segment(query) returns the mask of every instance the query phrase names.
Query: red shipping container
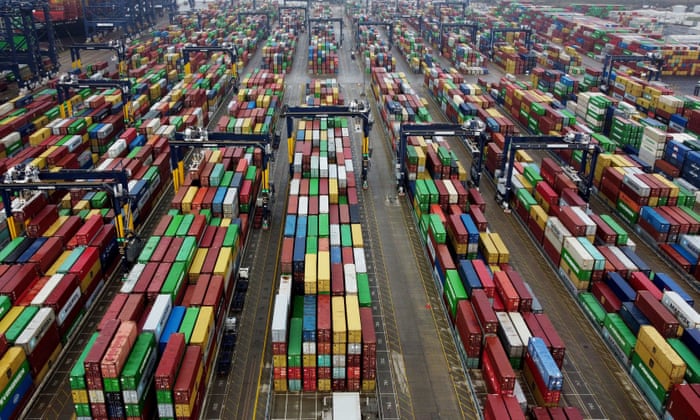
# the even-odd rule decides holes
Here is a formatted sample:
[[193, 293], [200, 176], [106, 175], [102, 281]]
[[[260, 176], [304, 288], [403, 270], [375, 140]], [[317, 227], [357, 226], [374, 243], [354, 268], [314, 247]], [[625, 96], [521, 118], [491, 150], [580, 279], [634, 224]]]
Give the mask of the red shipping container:
[[586, 226], [572, 209], [568, 207], [562, 207], [559, 214], [559, 218], [562, 223], [573, 236], [585, 236], [586, 230]]
[[646, 274], [638, 271], [630, 273], [628, 281], [631, 287], [636, 291], [645, 290], [651, 293], [656, 300], [661, 301], [663, 294], [653, 283]]
[[482, 285], [482, 288], [488, 298], [493, 298], [495, 294], [495, 286], [491, 272], [489, 268], [484, 261], [480, 259], [476, 259], [471, 261], [474, 269]]
[[213, 241], [216, 235], [217, 230], [217, 226], [205, 226], [205, 230], [199, 243], [199, 248], [208, 248], [212, 247]]
[[545, 313], [541, 314], [535, 314], [535, 317], [546, 337], [546, 338], [550, 345], [550, 352], [554, 360], [559, 368], [562, 368], [566, 350], [565, 344], [554, 327], [549, 317]]
[[601, 254], [605, 257], [606, 261], [610, 263], [615, 271], [623, 277], [623, 278], [627, 278], [628, 274], [628, 269], [607, 246], [599, 246], [597, 248]]
[[595, 282], [591, 287], [591, 293], [596, 297], [603, 307], [608, 313], [618, 313], [621, 307], [621, 302], [607, 284], [603, 282]]
[[596, 238], [600, 243], [609, 245], [614, 246], [617, 240], [617, 233], [598, 215], [593, 213], [588, 215], [596, 225]]
[[532, 309], [532, 303], [533, 299], [532, 295], [525, 285], [524, 281], [518, 272], [509, 268], [506, 272], [509, 278], [510, 282], [517, 294], [519, 298], [519, 312], [530, 312]]
[[533, 420], [551, 420], [551, 418], [548, 411], [549, 409], [545, 407], [539, 407], [535, 406], [537, 407], [532, 407], [530, 410], [530, 415], [532, 419]]
[[52, 237], [59, 238], [61, 241], [63, 247], [68, 247], [69, 243], [76, 233], [79, 230], [83, 223], [81, 218], [77, 216], [69, 216], [53, 235]]
[[20, 265], [16, 272], [13, 273], [11, 278], [8, 278], [9, 270], [3, 277], [3, 282], [6, 277], [7, 281], [0, 285], [0, 294], [8, 296], [13, 303], [17, 300], [24, 291], [29, 288], [34, 281], [39, 278], [36, 264], [29, 263]]
[[136, 294], [147, 293], [151, 281], [155, 275], [158, 269], [159, 263], [157, 262], [150, 262], [146, 263], [142, 272], [132, 290], [131, 293]]
[[339, 263], [331, 264], [331, 294], [334, 296], [345, 296], [344, 279], [344, 272], [343, 265]]
[[[322, 343], [331, 343], [331, 300], [329, 295], [317, 295], [317, 344]], [[318, 354], [328, 354], [331, 352], [321, 352], [319, 349]]]
[[463, 346], [468, 358], [480, 357], [482, 338], [482, 332], [472, 306], [468, 301], [462, 299], [458, 304], [455, 323], [455, 327], [460, 337]]
[[682, 331], [679, 322], [671, 312], [663, 306], [661, 302], [655, 299], [654, 295], [650, 292], [643, 290], [637, 292], [635, 302], [635, 306], [648, 318], [650, 322], [664, 338], [674, 338], [679, 336]]
[[147, 299], [150, 301], [154, 301], [158, 295], [167, 276], [169, 272], [171, 267], [171, 263], [159, 263], [158, 268], [149, 285], [147, 291]]
[[121, 310], [129, 296], [129, 294], [121, 293], [117, 293], [114, 297], [100, 321], [97, 326], [97, 331], [103, 330], [108, 321], [113, 320], [118, 320]]
[[69, 270], [70, 273], [76, 274], [79, 280], [83, 293], [87, 290], [91, 284], [99, 281], [102, 277], [102, 272], [100, 266], [99, 255], [99, 251], [96, 247], [87, 246], [82, 253], [77, 261]]
[[488, 223], [482, 211], [478, 206], [472, 205], [469, 208], [469, 213], [479, 232], [486, 232], [488, 227]]
[[14, 304], [16, 306], [29, 306], [34, 298], [35, 298], [49, 279], [49, 277], [43, 276], [35, 279], [31, 285], [21, 294]]
[[195, 285], [192, 287], [192, 291], [189, 302], [189, 306], [202, 306], [205, 297], [207, 292], [211, 277], [211, 274], [200, 274]]
[[98, 216], [93, 216], [85, 220], [78, 232], [74, 235], [77, 245], [81, 245], [86, 246], [91, 242], [94, 237], [101, 228], [103, 224], [102, 218]]
[[47, 328], [46, 332], [44, 334], [38, 341], [33, 351], [27, 357], [30, 365], [32, 376], [36, 378], [41, 372], [54, 354], [56, 350], [61, 344], [59, 332], [55, 322], [52, 322]]
[[567, 205], [571, 207], [580, 207], [585, 209], [587, 204], [575, 189], [568, 189], [568, 188], [561, 191], [560, 196], [560, 201], [562, 205]]
[[199, 214], [195, 214], [194, 219], [187, 234], [188, 236], [192, 236], [196, 238], [198, 244], [205, 233], [204, 232], [207, 226], [206, 220], [205, 216]]
[[185, 341], [185, 335], [182, 333], [173, 333], [170, 337], [156, 369], [154, 382], [157, 390], [173, 390], [178, 372], [182, 363], [186, 348]]
[[62, 327], [68, 318], [68, 316], [75, 307], [82, 309], [81, 304], [81, 300], [83, 296], [79, 288], [79, 284], [77, 276], [70, 274], [65, 274], [61, 280], [47, 297], [44, 302], [44, 306], [52, 308], [56, 315], [57, 326]]
[[31, 238], [36, 238], [43, 235], [43, 234], [58, 218], [58, 209], [56, 205], [47, 205], [40, 210], [36, 216], [32, 218], [27, 226], [26, 225], [27, 236]]
[[471, 299], [475, 314], [478, 320], [484, 335], [489, 334], [496, 334], [498, 330], [498, 320], [489, 300], [489, 299], [482, 289], [473, 289]]
[[[495, 420], [510, 419], [510, 415], [503, 400], [504, 396], [497, 394], [487, 394], [484, 409], [483, 415], [485, 420]], [[547, 416], [547, 420], [549, 420], [549, 416]]]
[[[167, 230], [170, 223], [171, 223], [173, 216], [169, 215], [165, 215], [161, 217], [159, 222], [156, 226], [151, 236], [163, 236]], [[182, 188], [177, 192], [184, 191], [186, 192], [187, 188]], [[184, 198], [184, 193], [183, 196]]]
[[145, 297], [145, 293], [131, 293], [124, 304], [119, 314], [118, 318], [123, 322], [128, 321], [132, 321], [138, 324], [143, 315], [146, 304]]
[[101, 375], [101, 361], [120, 325], [120, 321], [115, 319], [105, 323], [100, 333], [83, 362], [86, 374], [86, 382], [88, 390], [103, 390], [103, 385]]
[[225, 310], [224, 300], [226, 297], [224, 293], [224, 278], [220, 275], [212, 275], [204, 298], [202, 302], [202, 306], [211, 306], [217, 309], [214, 315], [217, 321], [222, 319], [221, 313]]
[[555, 183], [555, 176], [563, 172], [562, 168], [553, 158], [546, 157], [541, 160], [540, 174], [544, 181], [546, 181], [549, 185], [553, 186]]
[[184, 241], [184, 237], [173, 237], [170, 242], [170, 244], [167, 249], [161, 261], [165, 263], [171, 263], [175, 262], [175, 259], [178, 253], [181, 248]]
[[669, 414], [675, 419], [687, 419], [700, 418], [700, 394], [698, 394], [692, 385], [684, 384], [677, 384], [672, 388], [666, 408]]
[[498, 271], [494, 273], [494, 282], [496, 286], [496, 290], [507, 312], [518, 312], [520, 301], [519, 297], [509, 279], [508, 274], [504, 271]]
[[551, 404], [555, 404], [559, 402], [561, 394], [561, 391], [548, 389], [530, 354], [526, 352], [524, 360], [524, 375], [527, 379], [530, 375], [533, 380], [532, 382], [528, 381], [528, 384], [533, 392], [534, 393], [538, 392], [542, 397], [542, 398], [547, 405]]
[[514, 371], [509, 362], [505, 352], [499, 340], [496, 336], [488, 335], [484, 341], [484, 351], [482, 357], [482, 369], [487, 387], [489, 392], [504, 395], [512, 395], [514, 389], [516, 378]]
[[113, 339], [105, 353], [101, 362], [101, 373], [103, 378], [119, 378], [121, 371], [138, 336], [138, 329], [136, 323], [132, 321], [122, 322]]
[[536, 193], [540, 196], [547, 207], [558, 204], [559, 197], [552, 187], [546, 182], [539, 182], [535, 188]]

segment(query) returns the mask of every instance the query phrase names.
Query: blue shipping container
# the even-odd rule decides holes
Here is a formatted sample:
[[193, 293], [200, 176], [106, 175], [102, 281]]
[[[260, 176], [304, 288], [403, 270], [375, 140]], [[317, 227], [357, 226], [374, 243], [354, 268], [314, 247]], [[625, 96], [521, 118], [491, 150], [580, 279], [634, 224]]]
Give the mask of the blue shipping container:
[[529, 341], [527, 350], [539, 372], [548, 390], [561, 390], [563, 385], [563, 376], [542, 338], [538, 337], [531, 337]]
[[615, 272], [606, 272], [606, 283], [621, 302], [633, 302], [636, 297], [636, 292], [626, 281], [619, 273]]
[[690, 306], [694, 306], [694, 300], [674, 281], [671, 277], [664, 273], [655, 272], [653, 275], [652, 282], [663, 292], [667, 290], [673, 291], [679, 294]]
[[162, 333], [158, 344], [160, 353], [161, 355], [169, 341], [170, 335], [179, 331], [180, 325], [187, 309], [183, 306], [175, 306], [172, 310], [165, 326]]
[[641, 326], [645, 325], [649, 325], [649, 321], [643, 313], [635, 306], [633, 302], [623, 302], [620, 311], [618, 313], [627, 326], [632, 332], [636, 337], [638, 334]]
[[474, 269], [471, 260], [461, 259], [458, 265], [458, 272], [461, 278], [464, 287], [468, 295], [471, 296], [474, 289], [481, 289], [483, 286], [479, 279], [477, 274]]

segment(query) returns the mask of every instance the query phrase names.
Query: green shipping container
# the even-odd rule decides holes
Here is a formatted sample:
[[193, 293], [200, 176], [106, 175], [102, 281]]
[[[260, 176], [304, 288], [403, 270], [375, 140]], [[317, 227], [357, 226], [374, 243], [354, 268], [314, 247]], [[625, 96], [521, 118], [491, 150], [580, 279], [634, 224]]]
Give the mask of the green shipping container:
[[[632, 209], [622, 200], [618, 199], [616, 203], [616, 209], [619, 215], [628, 223], [632, 225], [636, 224], [637, 220], [638, 220], [639, 214]], [[618, 239], [619, 241], [619, 236]]]
[[[163, 294], [170, 294], [174, 302], [183, 284], [184, 279], [187, 268], [183, 262], [174, 262], [164, 282], [160, 292]], [[188, 341], [189, 343], [189, 336]]]
[[673, 349], [687, 365], [686, 371], [684, 379], [689, 383], [694, 384], [700, 383], [700, 359], [682, 342], [676, 338], [670, 338], [666, 340]]
[[306, 249], [305, 253], [308, 254], [317, 254], [318, 252], [318, 237], [311, 236], [307, 236], [306, 239]]
[[182, 217], [182, 218], [181, 222], [176, 231], [175, 236], [180, 237], [185, 237], [187, 234], [194, 220], [194, 214], [187, 214]]
[[523, 170], [523, 175], [533, 187], [537, 185], [538, 182], [542, 181], [542, 178], [537, 168], [533, 166], [526, 166]]
[[605, 318], [604, 325], [611, 337], [629, 359], [630, 358], [634, 350], [637, 340], [635, 336], [619, 315], [615, 313], [608, 313]]
[[164, 236], [173, 237], [175, 237], [178, 229], [183, 219], [183, 215], [179, 214], [175, 214], [167, 228]]
[[229, 187], [233, 179], [234, 173], [233, 171], [225, 171], [224, 175], [223, 175], [219, 184], [220, 187]]
[[460, 300], [466, 300], [468, 297], [458, 272], [455, 270], [447, 270], [445, 279], [444, 292], [448, 303], [450, 316], [454, 319], [456, 315], [456, 311]]
[[88, 404], [74, 404], [74, 408], [77, 417], [91, 418], [91, 412], [90, 405]]
[[562, 248], [561, 254], [561, 258], [564, 259], [577, 278], [582, 281], [590, 281], [592, 273], [592, 270], [582, 270], [574, 259], [573, 259], [566, 248]]
[[142, 395], [146, 393], [146, 385], [150, 378], [154, 373], [156, 363], [155, 334], [148, 332], [144, 332], [139, 335], [127, 360], [121, 373], [120, 382], [122, 390], [126, 390], [141, 391]]
[[319, 179], [317, 178], [313, 178], [309, 180], [309, 196], [318, 196], [319, 194]]
[[291, 318], [295, 319], [303, 320], [304, 312], [304, 297], [299, 295], [294, 297], [292, 304], [292, 313]]
[[368, 273], [357, 273], [356, 275], [358, 294], [358, 301], [360, 307], [370, 307], [372, 302], [370, 289], [369, 284]]
[[430, 222], [429, 229], [438, 244], [444, 244], [446, 241], [446, 231], [444, 226], [439, 216], [435, 214], [430, 214]]
[[173, 404], [174, 402], [173, 396], [171, 390], [156, 390], [156, 401], [161, 404]]
[[628, 234], [625, 229], [621, 226], [609, 215], [601, 214], [600, 216], [603, 221], [615, 232], [617, 236], [617, 240], [616, 245], [623, 246], [627, 244], [628, 238]]
[[329, 216], [326, 212], [326, 214], [319, 214], [318, 225], [318, 231], [319, 237], [324, 238], [328, 238], [329, 236]]
[[9, 328], [5, 334], [6, 339], [10, 344], [14, 344], [16, 340], [24, 330], [28, 324], [29, 324], [40, 308], [37, 306], [27, 306], [20, 314], [17, 318]]
[[186, 236], [175, 258], [175, 262], [181, 262], [185, 264], [185, 271], [189, 269], [197, 249], [197, 239], [192, 236]]
[[0, 320], [4, 317], [7, 312], [11, 309], [12, 305], [11, 301], [9, 297], [4, 295], [0, 295]]
[[209, 226], [212, 216], [212, 214], [210, 209], [201, 209], [200, 211], [199, 209], [199, 214], [205, 217], [205, 221]]
[[138, 258], [138, 263], [145, 264], [150, 262], [152, 256], [160, 241], [160, 236], [151, 236], [146, 242]]
[[238, 243], [239, 231], [239, 225], [235, 223], [232, 223], [228, 225], [222, 246], [224, 247], [235, 248]]
[[309, 215], [307, 219], [307, 236], [309, 237], [313, 236], [314, 237], [318, 237], [318, 216], [316, 215]]
[[289, 339], [287, 357], [287, 367], [301, 367], [302, 341], [302, 326], [303, 322], [301, 318], [292, 318], [290, 322], [289, 333]]
[[244, 179], [246, 180], [255, 181], [257, 173], [257, 167], [253, 165], [252, 165], [247, 168], [247, 171]]
[[580, 302], [588, 316], [601, 327], [604, 323], [606, 315], [606, 311], [591, 292], [584, 292], [583, 293], [579, 293], [578, 297]]
[[429, 180], [425, 180], [425, 184], [429, 193], [429, 203], [427, 204], [437, 204], [439, 201], [439, 192], [433, 180], [431, 179], [427, 179]]
[[341, 246], [344, 247], [352, 247], [353, 245], [351, 231], [351, 226], [347, 224], [342, 224], [341, 226], [340, 224], [341, 242]]
[[178, 331], [179, 333], [183, 333], [185, 336], [185, 343], [189, 344], [191, 336], [199, 314], [199, 307], [187, 307], [186, 311]]
[[90, 201], [91, 208], [96, 209], [101, 209], [109, 206], [109, 198], [104, 191], [96, 192]]
[[105, 392], [109, 392], [120, 393], [121, 391], [119, 378], [104, 378], [103, 376], [103, 384], [104, 390]]
[[531, 206], [535, 205], [538, 203], [529, 191], [523, 188], [522, 188], [517, 191], [516, 195], [521, 205], [529, 212]]
[[26, 238], [21, 236], [12, 240], [9, 244], [0, 250], [0, 262], [4, 262], [7, 257], [14, 252], [17, 247], [22, 244], [22, 243]]
[[79, 357], [70, 372], [69, 381], [71, 389], [78, 390], [86, 390], [87, 386], [85, 378], [85, 371], [83, 363], [99, 335], [99, 332], [94, 332], [88, 341]]
[[662, 412], [667, 393], [652, 373], [636, 353], [632, 354], [632, 361], [630, 371], [630, 375], [643, 392], [652, 406], [658, 413]]

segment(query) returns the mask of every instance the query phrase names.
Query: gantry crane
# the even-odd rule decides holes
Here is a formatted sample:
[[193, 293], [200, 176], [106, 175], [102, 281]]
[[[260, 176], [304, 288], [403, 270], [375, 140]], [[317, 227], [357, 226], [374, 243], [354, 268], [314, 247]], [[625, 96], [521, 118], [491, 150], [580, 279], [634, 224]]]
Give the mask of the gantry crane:
[[504, 150], [504, 156], [497, 181], [496, 196], [496, 201], [507, 210], [513, 193], [512, 188], [512, 180], [515, 156], [518, 150], [581, 150], [583, 153], [581, 166], [578, 172], [568, 167], [563, 169], [579, 187], [579, 195], [588, 202], [592, 190], [594, 170], [599, 155], [602, 151], [600, 146], [590, 141], [590, 136], [579, 133], [570, 133], [563, 136], [553, 136], [549, 135], [537, 136], [506, 136]]
[[389, 46], [393, 46], [393, 36], [392, 23], [384, 21], [358, 21], [356, 26], [355, 33], [355, 41], [356, 45], [359, 45], [360, 39], [359, 40], [360, 29], [358, 29], [362, 26], [377, 26], [381, 28], [383, 27], [387, 33], [388, 38]]
[[237, 88], [238, 84], [238, 76], [237, 65], [238, 55], [235, 46], [224, 43], [222, 46], [198, 46], [189, 44], [182, 48], [181, 53], [182, 51], [184, 70], [185, 74], [188, 75], [192, 73], [191, 65], [189, 61], [189, 54], [193, 52], [223, 52], [230, 56], [232, 73], [234, 80], [234, 87]]
[[261, 192], [263, 217], [263, 229], [267, 229], [269, 225], [269, 201], [271, 197], [270, 193], [269, 172], [269, 162], [271, 154], [271, 134], [238, 134], [223, 132], [208, 132], [202, 128], [189, 129], [184, 132], [176, 132], [169, 141], [171, 149], [171, 165], [173, 173], [173, 184], [176, 192], [184, 182], [185, 169], [184, 164], [185, 154], [182, 149], [193, 148], [245, 147], [255, 147], [261, 149], [263, 154], [263, 159], [261, 171], [262, 175], [262, 188]]
[[[11, 71], [20, 88], [33, 88], [43, 81], [54, 77], [60, 66], [53, 24], [50, 17], [48, 3], [35, 0], [20, 1], [16, 0], [0, 0], [0, 50], [0, 71]], [[33, 13], [39, 10], [43, 11], [44, 21], [39, 24]], [[21, 65], [26, 65], [27, 74], [23, 74]], [[46, 58], [50, 62], [45, 62]]]
[[8, 228], [13, 239], [19, 235], [18, 229], [13, 217], [11, 200], [12, 194], [27, 191], [51, 191], [63, 189], [101, 190], [107, 192], [111, 199], [116, 218], [117, 235], [122, 241], [134, 229], [131, 204], [128, 192], [128, 177], [126, 171], [120, 170], [104, 171], [63, 169], [57, 172], [49, 171], [40, 171], [36, 168], [21, 164], [9, 169], [5, 174], [0, 185], [0, 192], [7, 219]]
[[64, 118], [71, 116], [73, 111], [71, 103], [69, 100], [69, 93], [71, 89], [76, 89], [95, 88], [100, 89], [115, 88], [120, 90], [122, 96], [124, 117], [125, 122], [129, 123], [132, 122], [132, 116], [130, 111], [131, 89], [132, 85], [130, 80], [126, 79], [121, 80], [103, 79], [77, 79], [65, 74], [56, 84], [57, 93], [57, 97], [60, 109], [61, 117]]
[[367, 188], [367, 179], [369, 168], [370, 149], [369, 144], [369, 134], [374, 122], [369, 104], [365, 101], [359, 102], [355, 101], [351, 101], [349, 105], [296, 106], [284, 105], [280, 115], [286, 118], [286, 124], [288, 139], [288, 156], [291, 174], [293, 165], [295, 143], [293, 122], [294, 118], [313, 118], [336, 117], [347, 117], [360, 118], [362, 122], [363, 139], [362, 144], [362, 176], [363, 188]]
[[529, 53], [532, 47], [532, 30], [529, 26], [525, 25], [520, 25], [522, 26], [511, 28], [492, 28], [490, 31], [490, 36], [486, 47], [486, 51], [482, 48], [482, 52], [489, 54], [489, 57], [492, 58], [494, 53], [495, 44], [496, 40], [495, 39], [498, 34], [513, 33], [525, 33], [525, 45]]
[[301, 10], [304, 12], [304, 16], [302, 26], [305, 29], [308, 25], [307, 21], [309, 16], [308, 15], [308, 11], [307, 7], [301, 6], [280, 6], [279, 9], [278, 24], [281, 24], [282, 16], [284, 10]]
[[614, 55], [606, 54], [604, 61], [603, 72], [601, 83], [601, 89], [605, 90], [609, 89], [612, 75], [615, 63], [628, 63], [632, 62], [636, 63], [643, 62], [650, 62], [654, 68], [647, 67], [648, 71], [647, 76], [647, 80], [651, 80], [653, 74], [656, 81], [659, 80], [664, 63], [664, 57], [659, 53], [655, 52], [651, 52], [646, 55]]
[[92, 44], [88, 43], [84, 44], [74, 44], [70, 46], [71, 60], [72, 69], [80, 69], [82, 66], [80, 54], [81, 50], [113, 50], [118, 61], [119, 77], [125, 77], [127, 72], [126, 53], [126, 43], [120, 40], [115, 40], [107, 43], [96, 43]]
[[487, 140], [485, 136], [483, 122], [481, 125], [469, 123], [464, 125], [445, 123], [430, 123], [428, 124], [401, 124], [399, 135], [399, 146], [397, 152], [398, 163], [396, 176], [397, 186], [400, 190], [407, 186], [408, 178], [408, 172], [407, 163], [405, 158], [408, 138], [410, 136], [439, 137], [457, 137], [461, 139], [472, 155], [472, 167], [470, 171], [470, 182], [474, 185], [478, 187], [481, 176], [481, 168], [483, 149]]
[[[330, 23], [335, 22], [339, 23], [340, 27], [340, 31], [339, 46], [343, 47], [342, 46], [344, 36], [343, 35], [343, 18], [308, 18], [308, 33], [311, 34], [311, 26], [313, 22], [322, 23], [326, 22]], [[311, 42], [311, 36], [309, 36], [309, 45]]]
[[476, 47], [477, 33], [481, 26], [479, 23], [473, 22], [468, 23], [440, 23], [440, 47], [442, 50], [444, 43], [443, 43], [446, 32], [449, 28], [465, 28], [470, 30], [471, 42]]

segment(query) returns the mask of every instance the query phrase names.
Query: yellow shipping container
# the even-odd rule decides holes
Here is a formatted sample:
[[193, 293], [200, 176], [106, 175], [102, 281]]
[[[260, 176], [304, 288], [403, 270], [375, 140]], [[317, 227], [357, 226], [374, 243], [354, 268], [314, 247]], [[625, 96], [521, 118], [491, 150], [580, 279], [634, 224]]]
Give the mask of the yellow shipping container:
[[490, 232], [491, 239], [495, 246], [499, 255], [498, 264], [504, 264], [509, 262], [510, 253], [505, 244], [502, 240], [499, 233]]
[[317, 270], [317, 293], [330, 293], [331, 287], [330, 251], [318, 251], [317, 258], [318, 267]]
[[202, 306], [200, 308], [193, 332], [190, 340], [190, 344], [199, 346], [202, 350], [202, 359], [203, 363], [207, 362], [210, 351], [213, 351], [212, 344], [215, 337], [214, 328], [214, 310], [212, 306]]
[[361, 384], [361, 388], [362, 392], [374, 392], [376, 389], [376, 380], [363, 379]]
[[287, 364], [287, 358], [286, 354], [282, 355], [273, 355], [273, 367], [275, 367], [286, 368]]
[[306, 254], [305, 257], [304, 289], [305, 294], [310, 295], [317, 294], [317, 254]]
[[521, 150], [517, 150], [515, 157], [515, 160], [519, 162], [523, 162], [528, 163], [534, 162], [533, 158], [525, 151], [520, 149]]
[[568, 280], [572, 283], [575, 289], [580, 290], [587, 290], [589, 285], [589, 280], [581, 280], [571, 268], [565, 258], [561, 258], [559, 262], [559, 267], [566, 276]]
[[[661, 386], [666, 390], [670, 390], [672, 386], [683, 382], [683, 376], [673, 378], [663, 368], [655, 356], [651, 354], [650, 350], [641, 345], [635, 347], [635, 352], [640, 358], [645, 365], [652, 373]], [[683, 375], [685, 374], [685, 369], [683, 369]]]
[[331, 379], [318, 379], [318, 391], [321, 392], [330, 392], [331, 390]]
[[362, 339], [361, 322], [360, 320], [359, 303], [357, 295], [346, 295], [345, 299], [347, 326], [347, 343], [361, 343]]
[[531, 219], [535, 220], [536, 224], [543, 229], [546, 227], [546, 223], [549, 216], [548, 215], [544, 208], [539, 205], [534, 205], [530, 207], [529, 214]]
[[[345, 298], [342, 296], [332, 296], [331, 300], [332, 320], [332, 340], [335, 346], [336, 344], [347, 343], [346, 311], [345, 306]], [[336, 354], [345, 354], [345, 352], [340, 353], [334, 352]]]
[[22, 348], [18, 346], [11, 346], [5, 353], [0, 360], [0, 368], [3, 374], [0, 377], [0, 389], [5, 389], [12, 378], [20, 369], [26, 358], [26, 356]]
[[672, 380], [682, 380], [685, 374], [686, 368], [686, 364], [653, 326], [645, 325], [640, 328], [637, 339], [637, 343], [635, 347], [635, 351], [641, 350], [642, 347], [646, 349], [663, 371], [667, 373]]
[[[62, 253], [59, 257], [51, 266], [47, 271], [45, 274], [48, 276], [53, 276], [51, 275], [57, 274], [57, 272], [60, 267], [70, 255], [72, 252], [72, 250], [67, 250]], [[0, 333], [4, 332], [0, 328]]]
[[51, 136], [51, 128], [43, 127], [38, 130], [29, 136], [29, 144], [32, 146], [37, 146], [46, 139]]
[[208, 248], [198, 248], [191, 264], [188, 271], [188, 282], [195, 285], [201, 273], [201, 270], [209, 250]]
[[305, 352], [302, 356], [302, 364], [305, 368], [308, 367], [316, 367], [317, 365], [317, 356], [315, 353], [311, 354], [307, 354]]
[[88, 394], [87, 390], [78, 390], [72, 389], [71, 392], [73, 404], [89, 404], [88, 395]]
[[338, 184], [337, 179], [333, 178], [329, 178], [328, 185], [329, 183], [329, 203], [332, 204], [338, 204]]
[[499, 257], [498, 250], [491, 237], [489, 233], [479, 233], [479, 247], [485, 259], [487, 264], [498, 264]]
[[187, 214], [191, 213], [192, 209], [192, 203], [198, 191], [198, 187], [194, 186], [190, 186], [187, 191], [183, 199], [181, 206], [181, 210], [183, 214]]
[[232, 222], [231, 218], [225, 217], [224, 217], [220, 219], [220, 223], [219, 226], [222, 227], [228, 227], [231, 223]]
[[517, 173], [513, 174], [517, 180], [522, 184], [523, 188], [532, 194], [533, 192], [533, 187], [530, 182], [526, 179], [524, 175]]
[[220, 249], [219, 254], [216, 261], [213, 274], [223, 276], [224, 282], [224, 286], [225, 290], [228, 290], [230, 280], [232, 275], [233, 265], [232, 252], [231, 248], [224, 247]]
[[361, 225], [357, 223], [353, 223], [355, 224], [351, 224], [352, 241], [354, 249], [355, 248], [364, 248], [363, 238], [362, 233]]

